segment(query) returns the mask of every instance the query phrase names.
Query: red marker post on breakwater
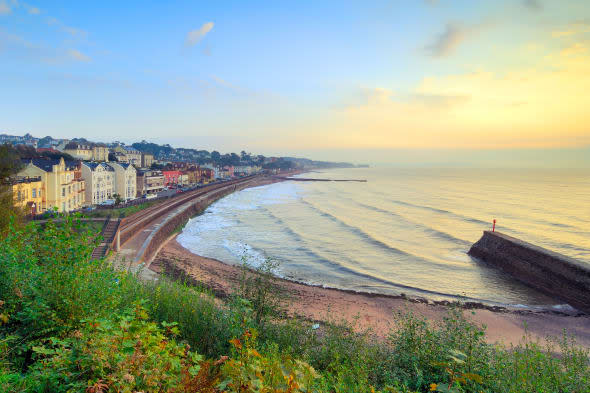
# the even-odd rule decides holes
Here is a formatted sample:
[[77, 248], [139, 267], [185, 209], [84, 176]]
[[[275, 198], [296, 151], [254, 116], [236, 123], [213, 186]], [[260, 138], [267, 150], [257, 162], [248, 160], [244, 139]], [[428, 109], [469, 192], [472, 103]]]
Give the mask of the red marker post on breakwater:
[[493, 225], [492, 232], [495, 232], [496, 219], [493, 219]]

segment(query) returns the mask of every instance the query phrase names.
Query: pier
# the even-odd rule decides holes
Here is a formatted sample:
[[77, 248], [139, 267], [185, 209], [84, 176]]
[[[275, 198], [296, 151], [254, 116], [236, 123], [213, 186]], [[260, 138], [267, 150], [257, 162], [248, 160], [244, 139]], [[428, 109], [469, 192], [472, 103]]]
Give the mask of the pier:
[[484, 231], [483, 236], [471, 247], [468, 254], [500, 269], [525, 284], [555, 298], [562, 300], [577, 309], [586, 313], [590, 313], [590, 266], [574, 259], [498, 232]]

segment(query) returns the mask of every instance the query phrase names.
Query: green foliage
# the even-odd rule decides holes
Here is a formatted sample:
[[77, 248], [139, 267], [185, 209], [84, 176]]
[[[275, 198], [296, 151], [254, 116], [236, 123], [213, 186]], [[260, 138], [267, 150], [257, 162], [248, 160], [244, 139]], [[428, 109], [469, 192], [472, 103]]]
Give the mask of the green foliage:
[[0, 238], [7, 235], [10, 225], [15, 226], [16, 223], [20, 223], [24, 214], [24, 210], [16, 206], [12, 188], [8, 179], [17, 173], [22, 167], [18, 153], [15, 148], [7, 144], [2, 144], [0, 147]]
[[0, 247], [0, 299], [5, 299], [4, 310], [11, 316], [4, 328], [9, 328], [12, 334], [22, 338], [15, 350], [25, 363], [30, 356], [31, 347], [51, 336], [58, 336], [76, 328], [82, 319], [90, 315], [100, 316], [109, 314], [112, 309], [117, 307], [121, 299], [118, 288], [119, 281], [126, 278], [106, 266], [106, 261], [91, 261], [91, 253], [97, 242], [92, 240], [94, 234], [83, 229], [83, 223], [73, 216], [64, 216], [59, 225], [49, 221], [43, 229], [40, 225], [31, 224], [19, 229], [13, 229], [3, 242], [10, 246]]
[[235, 338], [230, 341], [233, 346], [233, 356], [224, 365], [222, 369], [222, 381], [218, 387], [229, 393], [252, 393], [256, 392], [273, 393], [293, 393], [313, 391], [313, 386], [318, 375], [313, 368], [304, 362], [287, 355], [281, 355], [276, 345], [268, 352], [268, 356], [264, 357], [255, 349], [257, 334], [256, 330], [246, 330], [240, 338]]
[[246, 268], [236, 295], [223, 302], [213, 297], [207, 290], [163, 277], [155, 281], [144, 282], [134, 275], [115, 271], [107, 261], [90, 259], [96, 235], [74, 216], [68, 216], [59, 225], [49, 222], [44, 228], [34, 224], [12, 228], [0, 244], [0, 391], [15, 392], [225, 392], [361, 392], [371, 393], [425, 391], [454, 392], [589, 392], [590, 370], [587, 350], [580, 348], [569, 335], [543, 347], [526, 336], [521, 344], [510, 349], [485, 343], [485, 328], [472, 323], [460, 309], [450, 310], [446, 318], [438, 322], [428, 321], [407, 311], [396, 315], [396, 325], [386, 340], [377, 338], [369, 331], [361, 332], [350, 324], [334, 321], [315, 326], [309, 321], [285, 318], [285, 296], [277, 295], [272, 263], [257, 269]]
[[500, 393], [527, 392], [590, 392], [590, 377], [588, 361], [590, 354], [588, 350], [577, 346], [574, 338], [564, 333], [560, 339], [551, 339], [544, 345], [534, 342], [529, 336], [525, 336], [520, 344], [507, 351], [503, 348], [495, 348], [490, 366], [489, 380], [496, 382], [495, 391]]
[[103, 209], [96, 209], [92, 211], [85, 213], [85, 216], [90, 217], [106, 217], [121, 218], [130, 216], [140, 211], [155, 205], [160, 201], [148, 201], [146, 202], [121, 208]]
[[253, 311], [256, 325], [264, 325], [269, 318], [276, 317], [284, 313], [284, 304], [287, 298], [284, 290], [278, 285], [276, 276], [274, 274], [278, 266], [277, 262], [271, 259], [267, 259], [257, 267], [253, 267], [244, 256], [241, 266], [241, 275], [236, 293], [238, 297], [249, 301]]
[[214, 357], [229, 353], [230, 348], [229, 340], [239, 335], [242, 330], [241, 319], [239, 315], [241, 309], [219, 307], [212, 296], [206, 291], [180, 282], [174, 282], [163, 277], [157, 282], [146, 283], [139, 286], [140, 292], [139, 297], [147, 300], [146, 305], [151, 316], [157, 321], [173, 321], [177, 322], [183, 338], [201, 353], [209, 357]]
[[38, 360], [29, 371], [27, 384], [33, 391], [58, 392], [84, 391], [93, 392], [109, 391], [122, 392], [151, 391], [163, 392], [186, 391], [186, 382], [192, 384], [196, 383], [195, 377], [200, 376], [201, 382], [207, 382], [210, 388], [218, 381], [214, 376], [210, 376], [208, 367], [205, 374], [201, 372], [202, 356], [190, 351], [188, 347], [178, 343], [172, 338], [179, 333], [175, 323], [164, 323], [161, 327], [149, 321], [146, 311], [139, 305], [132, 310], [128, 310], [114, 319], [84, 320], [81, 330], [76, 330], [63, 339], [51, 338], [45, 346], [33, 347]]

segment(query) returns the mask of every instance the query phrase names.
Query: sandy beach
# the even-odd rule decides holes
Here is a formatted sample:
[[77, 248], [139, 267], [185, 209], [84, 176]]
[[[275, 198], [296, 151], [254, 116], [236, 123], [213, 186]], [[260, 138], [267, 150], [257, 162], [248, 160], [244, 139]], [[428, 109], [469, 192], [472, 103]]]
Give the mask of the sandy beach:
[[[289, 308], [293, 314], [313, 321], [344, 320], [351, 322], [356, 321], [356, 328], [360, 330], [371, 328], [378, 336], [385, 337], [393, 324], [393, 313], [397, 311], [409, 310], [430, 320], [441, 320], [447, 313], [448, 305], [443, 302], [434, 302], [423, 299], [409, 299], [404, 296], [390, 296], [361, 293], [311, 286], [281, 279], [277, 279], [278, 284], [289, 294]], [[487, 338], [490, 343], [500, 342], [508, 345], [518, 343], [527, 331], [535, 339], [543, 340], [546, 336], [561, 336], [564, 329], [576, 337], [578, 342], [586, 347], [590, 347], [590, 316], [581, 314], [569, 315], [557, 312], [537, 312], [505, 309], [472, 303], [467, 303], [463, 308], [466, 315], [487, 327]], [[236, 285], [241, 269], [217, 260], [196, 255], [181, 246], [173, 236], [161, 249], [149, 268], [158, 273], [164, 270], [170, 274], [184, 276], [207, 287], [217, 296], [222, 298], [228, 295]]]

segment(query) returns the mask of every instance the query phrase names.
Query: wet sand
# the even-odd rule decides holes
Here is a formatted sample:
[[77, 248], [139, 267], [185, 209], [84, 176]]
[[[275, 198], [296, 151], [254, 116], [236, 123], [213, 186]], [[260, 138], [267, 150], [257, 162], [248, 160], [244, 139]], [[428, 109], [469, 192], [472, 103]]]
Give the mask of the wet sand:
[[[278, 279], [277, 283], [289, 294], [289, 309], [292, 314], [314, 321], [343, 320], [356, 323], [356, 330], [370, 329], [379, 336], [384, 337], [393, 326], [393, 313], [399, 311], [409, 310], [432, 321], [441, 320], [447, 314], [449, 302], [434, 302], [423, 299], [410, 299], [403, 296], [387, 296], [324, 288]], [[570, 334], [575, 335], [579, 344], [590, 348], [590, 316], [577, 313], [573, 315], [558, 312], [513, 310], [497, 307], [491, 307], [476, 303], [466, 303], [462, 307], [464, 313], [478, 323], [487, 325], [487, 340], [491, 343], [517, 344], [527, 331], [532, 338], [542, 340], [548, 336], [561, 336], [565, 328]], [[240, 268], [217, 260], [196, 255], [183, 247], [172, 237], [161, 249], [149, 268], [158, 273], [163, 270], [174, 276], [183, 276], [210, 289], [217, 296], [222, 298], [230, 294], [237, 285]]]

